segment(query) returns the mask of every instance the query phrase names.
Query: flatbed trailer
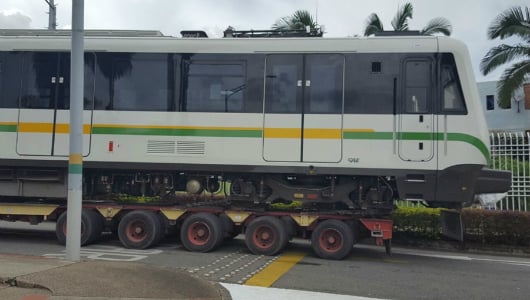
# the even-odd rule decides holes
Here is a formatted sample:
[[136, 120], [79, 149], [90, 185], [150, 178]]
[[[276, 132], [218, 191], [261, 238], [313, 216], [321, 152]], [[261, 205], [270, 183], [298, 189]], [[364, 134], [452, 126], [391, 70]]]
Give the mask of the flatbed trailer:
[[[364, 238], [373, 237], [377, 244], [385, 246], [387, 254], [391, 254], [392, 223], [391, 219], [362, 217], [347, 211], [298, 211], [254, 209], [248, 209], [218, 206], [189, 207], [176, 205], [128, 204], [114, 202], [84, 201], [81, 220], [81, 245], [96, 243], [105, 229], [115, 232], [124, 247], [138, 249], [153, 247], [168, 233], [178, 234], [183, 245], [188, 251], [207, 252], [215, 250], [226, 240], [241, 234], [245, 234], [245, 243], [252, 253], [264, 255], [275, 255], [281, 252], [292, 238], [309, 239], [316, 256], [327, 259], [342, 259], [349, 255], [355, 243]], [[0, 220], [9, 221], [23, 221], [35, 224], [45, 221], [54, 221], [56, 225], [56, 233], [59, 243], [64, 244], [66, 240], [66, 206], [62, 204], [18, 203], [0, 203]]]

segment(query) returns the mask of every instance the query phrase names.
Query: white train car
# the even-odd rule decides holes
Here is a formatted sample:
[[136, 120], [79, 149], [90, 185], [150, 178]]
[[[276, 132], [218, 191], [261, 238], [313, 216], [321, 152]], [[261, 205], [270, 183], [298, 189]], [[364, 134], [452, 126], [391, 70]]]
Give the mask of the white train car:
[[[85, 37], [84, 126], [84, 194], [86, 199], [111, 199], [116, 195], [169, 197], [177, 190], [185, 190], [190, 195], [203, 195], [205, 191], [214, 192], [230, 181], [229, 200], [260, 204], [298, 200], [317, 209], [341, 209], [373, 215], [382, 214], [392, 208], [393, 199], [421, 200], [433, 207], [459, 208], [472, 202], [475, 194], [507, 191], [510, 185], [510, 174], [486, 169], [489, 158], [488, 132], [479, 100], [468, 52], [464, 44], [447, 37], [419, 36], [396, 36], [365, 38], [178, 38], [131, 32], [101, 33]], [[51, 202], [66, 198], [69, 119], [70, 38], [59, 33], [4, 31], [0, 43], [0, 199], [37, 199]]]

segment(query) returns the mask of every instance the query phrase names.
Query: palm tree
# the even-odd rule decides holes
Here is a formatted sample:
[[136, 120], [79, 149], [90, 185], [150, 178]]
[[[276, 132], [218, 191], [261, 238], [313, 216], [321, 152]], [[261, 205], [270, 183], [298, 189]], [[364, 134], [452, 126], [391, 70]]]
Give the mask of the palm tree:
[[[413, 16], [413, 7], [411, 3], [406, 3], [399, 7], [391, 23], [394, 31], [409, 31], [409, 26], [408, 22]], [[429, 23], [419, 33], [423, 35], [431, 35], [439, 33], [449, 36], [451, 33], [452, 28], [450, 23], [447, 19], [440, 17], [430, 20]], [[375, 34], [375, 33], [384, 31], [383, 25], [379, 17], [376, 13], [372, 13], [368, 18], [366, 24], [364, 35], [369, 36]]]
[[312, 30], [319, 28], [318, 24], [311, 14], [306, 10], [297, 10], [290, 16], [282, 17], [271, 26], [273, 30], [305, 30], [307, 25]]
[[497, 16], [488, 29], [488, 38], [490, 39], [516, 37], [521, 38], [524, 42], [513, 45], [502, 44], [498, 46], [491, 48], [483, 58], [480, 67], [482, 72], [485, 76], [503, 64], [516, 61], [516, 62], [505, 70], [498, 83], [499, 106], [506, 108], [509, 107], [513, 92], [521, 86], [526, 80], [530, 79], [530, 11], [529, 7], [513, 7], [503, 12]]

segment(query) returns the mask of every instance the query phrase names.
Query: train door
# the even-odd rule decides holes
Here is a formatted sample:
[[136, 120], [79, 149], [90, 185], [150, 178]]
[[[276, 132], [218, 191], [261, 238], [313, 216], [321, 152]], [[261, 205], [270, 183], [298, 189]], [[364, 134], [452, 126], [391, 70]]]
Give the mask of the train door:
[[403, 73], [404, 83], [399, 124], [398, 141], [398, 150], [399, 156], [402, 160], [411, 161], [429, 161], [434, 157], [435, 125], [433, 111], [433, 90], [432, 86], [433, 78], [433, 63], [431, 59], [427, 58], [412, 58], [404, 61], [403, 68]]
[[344, 56], [336, 54], [308, 54], [304, 55], [288, 54], [268, 55], [266, 61], [263, 142], [263, 158], [267, 161], [308, 162], [339, 162], [342, 157], [342, 133]]
[[[22, 155], [63, 156], [69, 155], [69, 125], [70, 87], [70, 53], [33, 52], [25, 55], [23, 66], [24, 71], [19, 104], [17, 138], [17, 154]], [[90, 146], [94, 84], [94, 54], [86, 54], [85, 59], [85, 84], [83, 122], [83, 155], [89, 155]]]

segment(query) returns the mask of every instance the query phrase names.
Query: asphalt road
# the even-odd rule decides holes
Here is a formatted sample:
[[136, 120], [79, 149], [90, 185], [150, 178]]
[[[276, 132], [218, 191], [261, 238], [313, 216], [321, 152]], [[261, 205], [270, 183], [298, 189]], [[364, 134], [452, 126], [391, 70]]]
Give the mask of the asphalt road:
[[[424, 251], [394, 247], [392, 257], [387, 257], [383, 247], [356, 245], [353, 252], [347, 259], [340, 261], [325, 260], [315, 257], [307, 241], [301, 240], [293, 240], [283, 254], [275, 257], [253, 255], [246, 249], [242, 236], [227, 242], [219, 249], [211, 253], [192, 253], [183, 249], [176, 237], [168, 238], [155, 248], [144, 250], [124, 249], [112, 236], [106, 235], [100, 243], [81, 248], [82, 259], [92, 259], [112, 261], [135, 261], [184, 269], [198, 276], [223, 283], [242, 284], [262, 273], [269, 266], [288, 254], [295, 253], [303, 258], [278, 279], [272, 283], [271, 287], [387, 299], [530, 299], [530, 258], [525, 258], [431, 251]], [[54, 224], [44, 224], [33, 226], [22, 223], [8, 223], [0, 221], [0, 253], [8, 253], [57, 257], [64, 257], [64, 247], [56, 243], [54, 233]]]

